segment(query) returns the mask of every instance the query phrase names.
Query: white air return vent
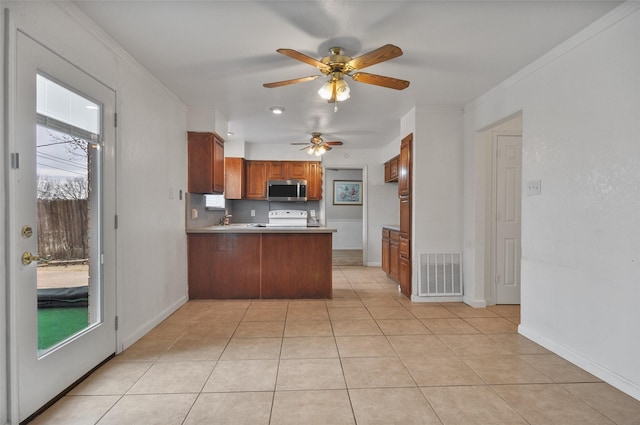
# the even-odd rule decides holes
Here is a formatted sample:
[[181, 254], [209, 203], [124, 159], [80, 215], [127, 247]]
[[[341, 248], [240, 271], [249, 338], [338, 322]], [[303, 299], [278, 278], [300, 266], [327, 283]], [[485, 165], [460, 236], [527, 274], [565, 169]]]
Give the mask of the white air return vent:
[[462, 257], [461, 253], [424, 253], [420, 255], [420, 267], [419, 296], [461, 296], [463, 292], [462, 281]]

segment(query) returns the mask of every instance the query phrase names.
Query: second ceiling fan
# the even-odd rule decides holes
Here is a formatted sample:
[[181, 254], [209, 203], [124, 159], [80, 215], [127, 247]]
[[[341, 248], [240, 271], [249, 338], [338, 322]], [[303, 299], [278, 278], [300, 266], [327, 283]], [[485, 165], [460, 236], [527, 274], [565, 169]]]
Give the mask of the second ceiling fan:
[[[355, 81], [398, 90], [402, 90], [409, 86], [410, 82], [405, 80], [358, 71], [359, 70], [400, 56], [404, 53], [400, 48], [391, 44], [388, 44], [355, 58], [345, 55], [342, 47], [334, 47], [329, 50], [329, 55], [318, 60], [292, 49], [278, 49], [277, 52], [296, 60], [306, 63], [315, 67], [323, 74], [329, 77], [327, 81], [318, 92], [321, 97], [332, 103], [343, 101], [349, 98], [349, 87], [344, 80], [344, 76], [349, 76]], [[303, 82], [315, 80], [321, 75], [314, 75], [294, 79], [262, 84], [265, 88], [273, 88]]]
[[321, 132], [313, 132], [309, 141], [304, 143], [290, 143], [293, 145], [306, 145], [300, 150], [306, 150], [309, 155], [314, 155], [319, 156], [328, 151], [332, 149], [332, 146], [338, 146], [343, 145], [343, 141], [325, 141], [321, 136]]

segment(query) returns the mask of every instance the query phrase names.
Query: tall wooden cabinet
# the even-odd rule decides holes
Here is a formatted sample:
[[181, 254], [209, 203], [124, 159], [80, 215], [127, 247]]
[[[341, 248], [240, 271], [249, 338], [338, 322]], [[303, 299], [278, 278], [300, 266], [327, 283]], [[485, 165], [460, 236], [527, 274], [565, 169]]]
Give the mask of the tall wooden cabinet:
[[224, 141], [220, 136], [215, 133], [203, 132], [188, 132], [188, 191], [191, 193], [223, 193], [225, 188], [224, 152]]
[[411, 212], [412, 190], [412, 150], [413, 134], [408, 134], [401, 142], [398, 171], [398, 193], [400, 200], [399, 265], [399, 279], [401, 292], [410, 299], [412, 291], [412, 260], [410, 251], [412, 232], [412, 216]]

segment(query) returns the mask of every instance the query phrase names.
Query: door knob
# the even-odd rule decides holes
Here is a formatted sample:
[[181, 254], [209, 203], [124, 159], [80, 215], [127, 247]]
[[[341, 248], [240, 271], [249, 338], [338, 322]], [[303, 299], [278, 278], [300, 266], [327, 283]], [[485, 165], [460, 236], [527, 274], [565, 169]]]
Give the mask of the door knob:
[[22, 258], [22, 262], [24, 265], [28, 265], [35, 261], [36, 262], [46, 262], [50, 261], [51, 257], [52, 256], [40, 257], [38, 254], [34, 255], [27, 251], [23, 253]]

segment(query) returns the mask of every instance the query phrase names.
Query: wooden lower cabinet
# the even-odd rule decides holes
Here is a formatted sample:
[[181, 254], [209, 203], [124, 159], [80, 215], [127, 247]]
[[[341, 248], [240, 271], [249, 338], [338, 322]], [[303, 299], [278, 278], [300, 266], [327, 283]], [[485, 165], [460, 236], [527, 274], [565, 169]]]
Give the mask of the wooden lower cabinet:
[[401, 256], [399, 258], [399, 281], [401, 293], [410, 299], [412, 290], [411, 285], [411, 260]]
[[391, 278], [398, 281], [399, 277], [399, 242], [400, 236], [398, 231], [392, 230], [394, 231], [390, 231], [389, 257], [389, 271], [388, 273]]
[[410, 240], [402, 235], [399, 230], [387, 228], [383, 228], [382, 233], [382, 267], [389, 277], [399, 283], [402, 294], [410, 298], [412, 290], [411, 273], [412, 273], [410, 244]]
[[223, 233], [188, 233], [188, 282], [190, 299], [305, 298], [332, 298], [332, 233]]
[[261, 298], [332, 298], [332, 239], [331, 234], [262, 234], [262, 289]]
[[389, 235], [390, 231], [383, 228], [382, 233], [382, 268], [385, 273], [389, 274], [389, 259], [390, 239]]
[[219, 299], [260, 298], [260, 234], [188, 234], [188, 286], [190, 299]]

